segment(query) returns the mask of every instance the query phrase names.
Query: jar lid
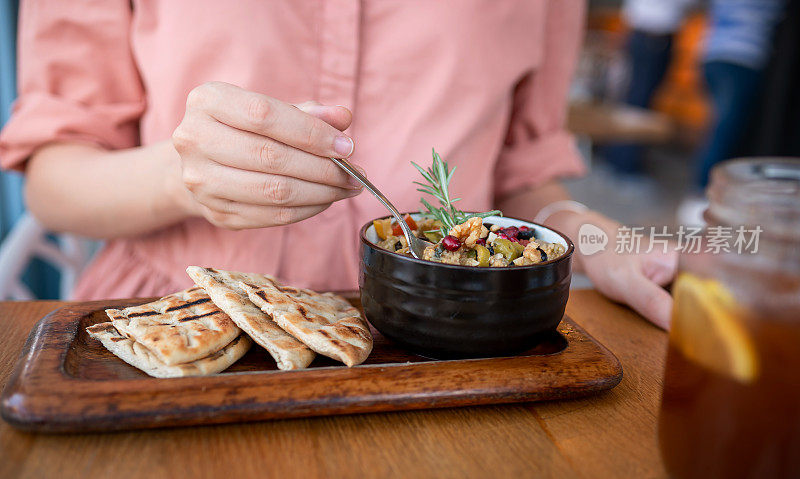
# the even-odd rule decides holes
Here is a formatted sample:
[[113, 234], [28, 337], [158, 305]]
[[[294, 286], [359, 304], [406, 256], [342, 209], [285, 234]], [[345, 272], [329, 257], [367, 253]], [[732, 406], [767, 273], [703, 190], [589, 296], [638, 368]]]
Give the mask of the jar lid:
[[800, 241], [800, 158], [741, 158], [719, 164], [711, 171], [711, 182], [707, 190], [709, 205], [706, 216], [710, 224], [731, 225], [744, 225], [750, 227], [761, 227], [764, 235], [776, 239]]

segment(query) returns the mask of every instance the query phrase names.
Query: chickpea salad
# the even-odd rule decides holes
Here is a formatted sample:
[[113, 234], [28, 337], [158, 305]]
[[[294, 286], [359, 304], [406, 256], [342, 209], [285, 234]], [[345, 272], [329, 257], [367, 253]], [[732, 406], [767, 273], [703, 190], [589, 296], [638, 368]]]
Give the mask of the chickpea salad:
[[[424, 198], [419, 199], [424, 208], [418, 222], [407, 214], [404, 220], [416, 236], [433, 243], [424, 250], [423, 259], [448, 264], [481, 267], [527, 266], [555, 259], [566, 253], [562, 244], [548, 242], [538, 238], [530, 226], [502, 226], [483, 222], [486, 218], [502, 216], [501, 212], [497, 210], [482, 213], [464, 212], [453, 206], [461, 198], [452, 198], [449, 191], [449, 185], [456, 168], [450, 168], [434, 149], [432, 165], [427, 170], [411, 161], [425, 181], [415, 181], [419, 191], [439, 201], [436, 207]], [[408, 244], [400, 226], [389, 218], [372, 221], [379, 240], [378, 246], [387, 250], [411, 256]]]
[[[466, 266], [489, 267], [528, 266], [558, 258], [565, 253], [565, 247], [560, 244], [547, 242], [536, 238], [534, 229], [527, 226], [518, 226], [503, 227], [483, 221], [481, 217], [473, 217], [460, 224], [456, 225], [443, 235], [441, 222], [433, 218], [423, 218], [417, 222], [407, 214], [405, 220], [415, 235], [434, 244], [425, 249], [423, 259], [440, 263]], [[389, 251], [411, 256], [407, 241], [399, 225], [390, 219], [373, 220], [373, 225], [379, 239], [378, 246]]]

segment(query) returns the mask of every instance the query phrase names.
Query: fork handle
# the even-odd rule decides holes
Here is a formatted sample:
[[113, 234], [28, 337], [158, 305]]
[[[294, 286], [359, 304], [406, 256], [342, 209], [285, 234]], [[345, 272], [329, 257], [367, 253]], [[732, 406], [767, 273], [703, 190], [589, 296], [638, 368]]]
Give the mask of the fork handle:
[[400, 213], [388, 199], [362, 174], [345, 159], [331, 158], [330, 159], [345, 171], [357, 180], [385, 206], [393, 215], [402, 229], [410, 245], [410, 239], [413, 235], [412, 231], [405, 221]]

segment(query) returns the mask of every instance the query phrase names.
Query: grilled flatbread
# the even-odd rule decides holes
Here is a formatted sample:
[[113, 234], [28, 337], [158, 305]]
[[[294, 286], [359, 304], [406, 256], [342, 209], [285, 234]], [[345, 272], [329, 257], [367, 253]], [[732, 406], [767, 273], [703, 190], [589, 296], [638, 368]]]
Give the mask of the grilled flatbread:
[[150, 351], [162, 362], [167, 365], [183, 364], [203, 358], [221, 349], [235, 339], [241, 331], [222, 310], [215, 306], [206, 293], [200, 287], [194, 287], [162, 298], [153, 302], [120, 310], [108, 309], [106, 312], [115, 328], [121, 333], [139, 343]]
[[240, 286], [247, 292], [250, 299], [265, 312], [283, 329], [318, 353], [343, 362], [349, 367], [362, 363], [368, 356], [372, 349], [372, 336], [366, 323], [359, 311], [342, 298], [331, 293], [322, 294], [309, 290], [283, 286], [273, 278], [262, 277], [260, 281], [241, 282]]
[[315, 353], [304, 344], [293, 337], [276, 324], [268, 314], [264, 312], [250, 300], [247, 293], [239, 286], [240, 282], [255, 282], [269, 280], [269, 276], [219, 270], [194, 266], [189, 266], [186, 271], [196, 284], [204, 289], [216, 306], [217, 306], [230, 316], [231, 320], [258, 344], [265, 348], [275, 360], [279, 369], [283, 370], [300, 369], [307, 367], [315, 357]]
[[87, 330], [90, 336], [100, 341], [112, 353], [127, 363], [143, 371], [151, 376], [159, 378], [167, 378], [193, 376], [201, 376], [215, 374], [224, 370], [244, 355], [252, 345], [252, 341], [245, 335], [240, 335], [223, 348], [206, 357], [187, 363], [175, 365], [166, 365], [149, 350], [137, 342], [120, 333], [110, 321], [90, 326]]

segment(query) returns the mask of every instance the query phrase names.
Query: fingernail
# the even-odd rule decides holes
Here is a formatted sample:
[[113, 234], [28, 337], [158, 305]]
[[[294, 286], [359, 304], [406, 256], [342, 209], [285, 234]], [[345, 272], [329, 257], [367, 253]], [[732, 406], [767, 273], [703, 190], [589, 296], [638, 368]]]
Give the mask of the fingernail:
[[354, 143], [352, 139], [346, 136], [337, 136], [334, 141], [334, 151], [339, 155], [344, 158], [349, 157], [352, 153], [354, 149]]

